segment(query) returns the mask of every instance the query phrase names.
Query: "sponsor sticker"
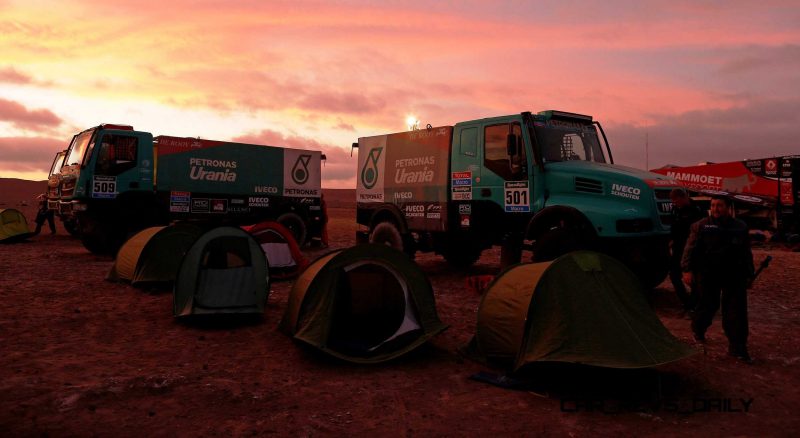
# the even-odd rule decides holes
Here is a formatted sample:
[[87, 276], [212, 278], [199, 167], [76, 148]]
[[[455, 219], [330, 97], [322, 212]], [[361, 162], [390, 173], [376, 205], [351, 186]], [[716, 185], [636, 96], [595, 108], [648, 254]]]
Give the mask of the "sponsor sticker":
[[271, 186], [255, 186], [253, 192], [254, 190], [254, 193], [277, 194], [279, 193], [279, 189], [277, 187]]
[[228, 210], [228, 199], [211, 199], [211, 213], [226, 213]]
[[404, 206], [403, 210], [406, 218], [421, 217], [425, 217], [425, 206], [421, 204], [409, 204]]
[[466, 215], [470, 215], [471, 213], [471, 204], [459, 204], [458, 208], [459, 214]]
[[173, 202], [189, 202], [191, 197], [191, 192], [185, 191], [172, 191], [170, 194], [170, 201]]
[[191, 192], [185, 191], [171, 191], [170, 194], [170, 206], [169, 211], [179, 213], [190, 213]]
[[117, 194], [116, 176], [94, 176], [92, 186], [92, 198], [105, 198], [112, 199], [116, 197], [118, 193]]
[[270, 202], [269, 204], [270, 199], [267, 197], [249, 197], [248, 200], [248, 206], [253, 207], [270, 207]]
[[526, 181], [515, 181], [513, 182], [505, 182], [504, 187], [504, 206], [506, 212], [530, 212], [530, 202], [528, 182]]
[[451, 172], [451, 198], [454, 200], [472, 200], [472, 171], [463, 171], [461, 172]]
[[635, 200], [639, 200], [641, 193], [641, 189], [636, 187], [614, 183], [612, 184], [611, 195], [630, 199]]
[[429, 219], [440, 219], [441, 217], [441, 212], [442, 208], [441, 205], [437, 204], [431, 204], [426, 207], [426, 218]]
[[208, 213], [210, 208], [209, 199], [205, 198], [196, 198], [192, 200], [192, 209], [191, 207], [192, 212], [203, 213]]

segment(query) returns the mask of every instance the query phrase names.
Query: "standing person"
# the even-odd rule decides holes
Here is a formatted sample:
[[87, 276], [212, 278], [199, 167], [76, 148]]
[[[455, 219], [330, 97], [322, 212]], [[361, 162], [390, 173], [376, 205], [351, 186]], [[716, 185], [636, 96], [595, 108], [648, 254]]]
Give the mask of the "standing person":
[[696, 284], [698, 293], [698, 303], [692, 321], [692, 330], [696, 339], [700, 342], [705, 342], [705, 334], [721, 304], [723, 329], [729, 341], [729, 355], [747, 362], [751, 362], [747, 347], [748, 330], [747, 293], [748, 282], [754, 275], [754, 266], [747, 227], [744, 222], [731, 216], [730, 202], [727, 198], [719, 196], [712, 199], [710, 212], [711, 216], [694, 223], [687, 241], [682, 260], [683, 277], [686, 284]]
[[693, 223], [701, 219], [703, 216], [700, 210], [691, 201], [685, 190], [680, 188], [674, 188], [670, 194], [670, 198], [673, 204], [671, 230], [671, 239], [672, 249], [670, 261], [670, 278], [677, 296], [683, 305], [684, 310], [689, 311], [693, 311], [696, 303], [696, 298], [695, 294], [689, 295], [687, 289], [682, 280], [682, 276], [681, 261], [686, 243], [690, 233], [690, 228]]
[[42, 194], [37, 197], [39, 201], [37, 215], [35, 220], [36, 224], [36, 227], [33, 235], [38, 235], [45, 221], [47, 221], [52, 234], [56, 234], [56, 230], [54, 218], [54, 211], [48, 209], [47, 204], [47, 199], [46, 194]]
[[328, 226], [329, 218], [327, 208], [327, 204], [325, 200], [324, 193], [321, 196], [321, 202], [322, 220], [323, 222], [321, 236], [321, 247], [326, 249], [329, 245], [329, 241]]

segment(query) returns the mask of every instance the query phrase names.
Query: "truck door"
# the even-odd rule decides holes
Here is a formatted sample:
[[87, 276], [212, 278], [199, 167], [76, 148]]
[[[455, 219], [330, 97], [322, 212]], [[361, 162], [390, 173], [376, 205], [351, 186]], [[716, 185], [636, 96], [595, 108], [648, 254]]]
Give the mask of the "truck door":
[[147, 154], [147, 149], [143, 149], [144, 142], [141, 136], [134, 132], [118, 133], [104, 132], [96, 143], [97, 155], [94, 167], [94, 175], [91, 185], [91, 198], [115, 198], [121, 193], [132, 191], [152, 190], [152, 179], [148, 177], [143, 182], [142, 173], [152, 174], [151, 154]]
[[507, 213], [526, 213], [531, 211], [531, 187], [529, 187], [527, 157], [520, 123], [515, 121], [510, 123], [492, 124], [483, 126], [481, 156], [483, 169], [480, 178], [475, 180], [475, 199], [482, 201], [491, 201], [502, 207], [503, 211]]

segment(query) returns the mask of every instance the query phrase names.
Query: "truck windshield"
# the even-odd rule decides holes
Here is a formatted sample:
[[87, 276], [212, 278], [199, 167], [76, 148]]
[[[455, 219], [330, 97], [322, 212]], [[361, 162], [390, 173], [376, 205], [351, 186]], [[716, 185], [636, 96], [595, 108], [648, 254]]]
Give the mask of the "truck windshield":
[[537, 141], [542, 151], [542, 156], [545, 162], [555, 162], [577, 160], [607, 163], [594, 126], [551, 121], [545, 123], [535, 122], [534, 129]]
[[69, 149], [68, 155], [64, 165], [68, 166], [82, 163], [84, 154], [91, 139], [93, 131], [86, 131], [75, 137]]
[[54, 174], [59, 173], [63, 163], [65, 154], [64, 152], [61, 152], [56, 155], [53, 164], [50, 170], [48, 177], [53, 175]]

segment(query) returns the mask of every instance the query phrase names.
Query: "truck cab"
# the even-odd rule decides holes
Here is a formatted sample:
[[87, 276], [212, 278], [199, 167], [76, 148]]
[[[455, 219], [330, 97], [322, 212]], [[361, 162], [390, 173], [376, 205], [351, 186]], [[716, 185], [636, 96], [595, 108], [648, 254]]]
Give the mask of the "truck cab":
[[473, 182], [471, 194], [464, 196], [453, 193], [454, 200], [468, 198], [474, 208], [505, 222], [523, 222], [534, 227], [528, 232], [537, 232], [536, 223], [528, 224], [532, 216], [557, 207], [575, 209], [591, 221], [593, 232], [600, 238], [662, 236], [669, 234], [670, 190], [679, 185], [671, 179], [652, 173], [613, 164], [610, 147], [601, 141], [602, 127], [589, 116], [557, 111], [545, 111], [535, 115], [529, 113], [460, 123], [455, 126], [451, 161], [452, 171], [468, 173]]
[[95, 200], [116, 198], [121, 187], [126, 191], [151, 192], [153, 188], [153, 177], [145, 178], [141, 175], [153, 175], [153, 158], [152, 137], [150, 133], [134, 131], [132, 126], [104, 124], [86, 130], [76, 135], [69, 146], [62, 170], [61, 197], [59, 212], [65, 214], [78, 211], [86, 211], [89, 203]]
[[144, 225], [156, 224], [148, 215], [150, 209], [147, 205], [153, 202], [153, 193], [154, 158], [151, 133], [135, 131], [131, 125], [103, 124], [83, 131], [74, 136], [67, 151], [62, 171], [58, 212], [62, 219], [76, 221], [84, 245], [94, 252], [102, 252], [107, 247], [119, 246], [126, 236], [122, 233], [112, 233], [113, 229], [123, 230], [128, 228], [113, 226], [121, 221], [133, 223], [145, 219]]

